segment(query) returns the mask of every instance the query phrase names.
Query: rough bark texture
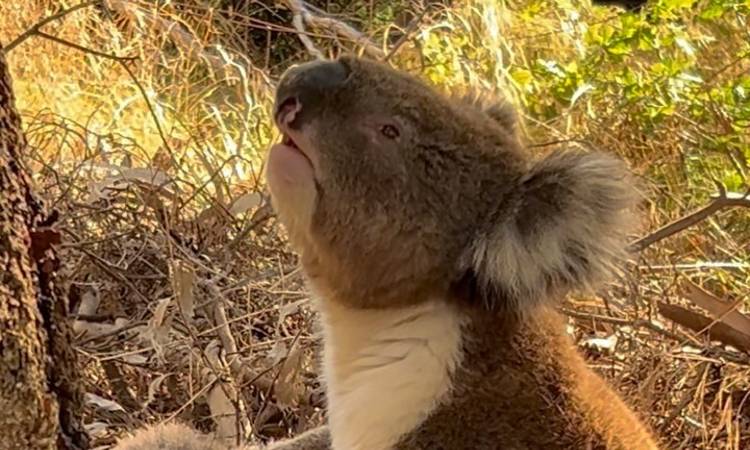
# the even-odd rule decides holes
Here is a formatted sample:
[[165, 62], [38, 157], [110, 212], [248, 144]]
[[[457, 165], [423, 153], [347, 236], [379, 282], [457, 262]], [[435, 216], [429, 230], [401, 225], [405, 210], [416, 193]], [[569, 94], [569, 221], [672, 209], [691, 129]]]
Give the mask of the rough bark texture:
[[70, 345], [65, 297], [56, 295], [54, 273], [58, 263], [51, 245], [59, 240], [59, 234], [50, 227], [55, 217], [47, 215], [41, 202], [31, 190], [29, 177], [25, 172], [20, 158], [26, 144], [19, 115], [15, 107], [10, 77], [4, 54], [0, 45], [0, 449], [83, 449], [89, 446], [81, 425], [82, 393], [79, 387], [75, 354]]

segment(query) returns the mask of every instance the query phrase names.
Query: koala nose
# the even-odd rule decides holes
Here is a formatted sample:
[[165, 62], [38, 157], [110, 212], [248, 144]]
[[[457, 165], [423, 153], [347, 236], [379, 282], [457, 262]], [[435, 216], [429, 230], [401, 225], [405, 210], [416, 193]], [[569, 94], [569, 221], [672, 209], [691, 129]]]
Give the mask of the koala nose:
[[302, 113], [310, 112], [320, 106], [322, 100], [339, 86], [343, 84], [349, 74], [349, 69], [339, 61], [314, 61], [292, 67], [285, 72], [278, 85], [274, 110], [274, 116], [279, 124], [290, 125]]
[[349, 71], [340, 61], [314, 61], [294, 66], [286, 71], [281, 80], [280, 88], [303, 91], [308, 90], [314, 90], [323, 91], [335, 88], [344, 82], [347, 76]]

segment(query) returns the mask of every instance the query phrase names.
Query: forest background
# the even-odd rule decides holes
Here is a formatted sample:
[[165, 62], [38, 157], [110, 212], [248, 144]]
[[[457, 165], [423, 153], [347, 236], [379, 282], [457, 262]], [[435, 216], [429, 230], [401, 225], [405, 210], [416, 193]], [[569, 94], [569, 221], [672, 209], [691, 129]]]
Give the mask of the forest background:
[[321, 422], [323, 401], [314, 357], [319, 345], [299, 269], [271, 209], [262, 176], [263, 159], [270, 144], [279, 138], [268, 116], [275, 83], [289, 65], [350, 50], [388, 62], [447, 90], [476, 89], [507, 97], [519, 108], [524, 142], [537, 155], [564, 145], [603, 149], [623, 156], [643, 182], [642, 218], [632, 260], [621, 277], [595, 295], [573, 295], [561, 306], [569, 319], [569, 331], [593, 367], [608, 379], [674, 449], [750, 449], [750, 200], [747, 196], [750, 162], [750, 0], [655, 0], [636, 11], [573, 0], [464, 1], [376, 0], [365, 1], [117, 0], [89, 1], [21, 0], [0, 2], [0, 33], [27, 142], [22, 161], [35, 189], [53, 212], [58, 286], [67, 303], [85, 426], [92, 448], [108, 448], [121, 435], [143, 425], [177, 419], [232, 440], [263, 441], [296, 434]]

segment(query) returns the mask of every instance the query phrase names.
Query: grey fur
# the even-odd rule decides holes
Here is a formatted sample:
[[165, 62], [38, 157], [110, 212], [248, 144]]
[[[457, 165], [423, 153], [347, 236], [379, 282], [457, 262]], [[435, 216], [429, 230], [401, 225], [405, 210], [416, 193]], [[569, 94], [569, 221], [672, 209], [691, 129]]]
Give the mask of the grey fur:
[[[315, 178], [304, 198], [278, 196], [286, 186], [270, 186], [281, 221], [288, 227], [309, 281], [325, 303], [354, 311], [394, 311], [437, 301], [457, 317], [453, 330], [459, 361], [446, 372], [450, 390], [434, 400], [422, 423], [400, 437], [393, 450], [545, 449], [652, 450], [658, 448], [647, 427], [585, 363], [567, 338], [562, 320], [553, 307], [569, 290], [592, 288], [612, 274], [620, 261], [635, 202], [633, 183], [624, 163], [605, 153], [558, 151], [538, 160], [529, 156], [516, 137], [516, 118], [506, 103], [488, 102], [476, 96], [456, 101], [414, 78], [373, 61], [344, 57], [335, 62], [321, 62], [292, 69], [279, 83], [277, 105], [289, 99], [301, 99], [301, 107], [288, 126], [306, 149]], [[327, 427], [269, 447], [274, 450], [327, 449], [331, 439]], [[383, 123], [397, 127], [398, 133], [379, 134]], [[214, 447], [184, 447], [193, 450], [210, 450]], [[373, 317], [353, 314], [345, 317]]]
[[510, 214], [503, 212], [494, 225], [475, 240], [471, 249], [472, 265], [485, 289], [502, 291], [514, 304], [509, 309], [522, 312], [540, 302], [558, 297], [573, 289], [591, 289], [610, 277], [625, 257], [626, 235], [633, 216], [633, 206], [636, 200], [633, 180], [622, 161], [605, 154], [567, 151], [554, 153], [535, 163], [529, 172], [521, 178], [518, 195]]
[[[402, 436], [395, 450], [446, 449], [656, 449], [649, 430], [585, 363], [568, 339], [559, 316], [552, 308], [569, 290], [594, 288], [612, 274], [621, 260], [636, 201], [633, 181], [623, 161], [601, 152], [557, 151], [539, 159], [532, 158], [521, 146], [516, 135], [516, 120], [506, 103], [488, 102], [479, 95], [452, 100], [409, 76], [372, 62], [346, 57], [338, 61], [349, 73], [344, 82], [317, 90], [297, 81], [299, 76], [284, 77], [279, 87], [279, 103], [294, 92], [302, 97], [302, 113], [290, 126], [307, 139], [305, 143], [318, 159], [315, 209], [311, 229], [299, 230], [306, 237], [299, 247], [306, 274], [325, 302], [341, 303], [353, 309], [398, 308], [442, 298], [456, 305], [462, 324], [462, 358], [453, 375], [450, 392], [417, 428]], [[398, 139], [381, 139], [367, 130], [370, 124], [395, 121], [402, 130]], [[318, 65], [297, 67], [296, 72], [317, 70]]]
[[500, 96], [494, 95], [478, 90], [471, 90], [458, 97], [459, 101], [464, 103], [468, 106], [482, 112], [494, 120], [504, 129], [510, 134], [516, 134], [518, 125], [518, 116], [517, 112], [511, 103], [506, 99]]
[[146, 427], [138, 430], [132, 435], [122, 440], [115, 446], [113, 450], [227, 450], [231, 447], [225, 442], [221, 442], [207, 435], [204, 435], [180, 423], [168, 423]]
[[326, 425], [305, 432], [291, 439], [274, 442], [265, 447], [251, 446], [236, 447], [224, 442], [220, 442], [211, 436], [200, 433], [181, 423], [168, 423], [138, 429], [133, 435], [126, 438], [116, 445], [112, 450], [326, 450], [330, 448], [330, 437]]
[[330, 448], [330, 437], [328, 428], [325, 425], [305, 432], [294, 438], [277, 442], [266, 447], [262, 450], [326, 450]]

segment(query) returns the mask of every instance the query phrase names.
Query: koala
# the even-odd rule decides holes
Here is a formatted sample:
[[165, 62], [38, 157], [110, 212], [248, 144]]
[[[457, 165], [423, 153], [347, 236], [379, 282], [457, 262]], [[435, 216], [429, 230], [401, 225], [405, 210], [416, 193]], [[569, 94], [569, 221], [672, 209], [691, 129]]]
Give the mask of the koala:
[[[327, 425], [268, 448], [288, 450], [559, 449], [658, 449], [657, 441], [648, 428], [584, 361], [565, 332], [564, 319], [554, 308], [570, 290], [593, 289], [611, 276], [625, 256], [626, 239], [636, 202], [635, 184], [624, 163], [609, 154], [559, 150], [537, 160], [526, 152], [516, 134], [515, 114], [507, 103], [492, 104], [478, 97], [454, 98], [384, 64], [344, 55], [338, 59], [307, 63], [287, 70], [278, 86], [274, 116], [284, 140], [272, 147], [267, 158], [266, 177], [275, 210], [297, 252], [318, 311], [323, 338], [322, 379], [326, 387]], [[209, 447], [143, 445], [139, 448], [202, 449]]]

